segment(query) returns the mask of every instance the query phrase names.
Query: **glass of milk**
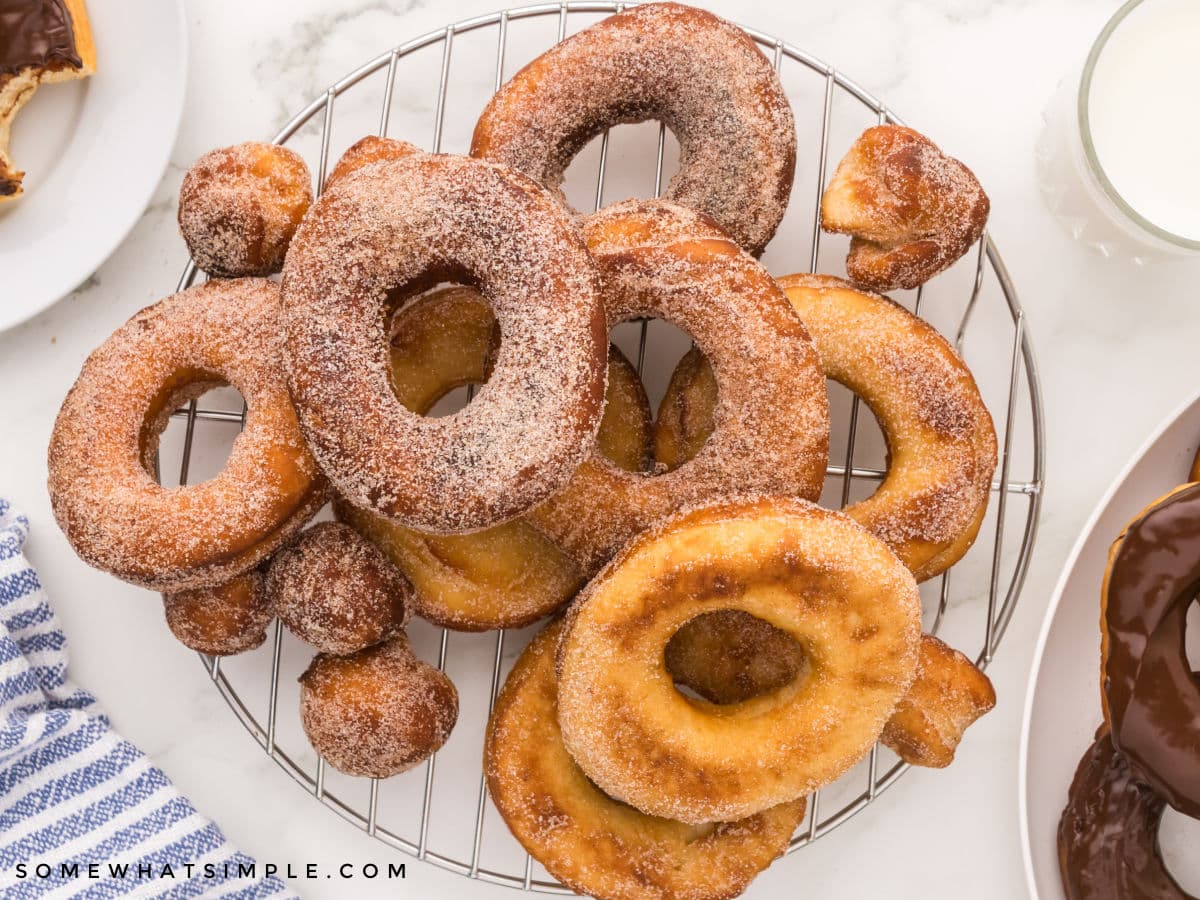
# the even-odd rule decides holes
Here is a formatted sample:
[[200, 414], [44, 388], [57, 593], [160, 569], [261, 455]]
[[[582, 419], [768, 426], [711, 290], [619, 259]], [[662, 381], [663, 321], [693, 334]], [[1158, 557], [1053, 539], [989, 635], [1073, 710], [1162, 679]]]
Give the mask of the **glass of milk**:
[[1076, 238], [1104, 255], [1128, 259], [1138, 264], [1179, 257], [1200, 258], [1200, 108], [1196, 100], [1200, 77], [1200, 0], [1130, 0], [1119, 9], [1097, 38], [1080, 72], [1063, 80], [1045, 115], [1045, 126], [1037, 147], [1038, 180], [1047, 205]]

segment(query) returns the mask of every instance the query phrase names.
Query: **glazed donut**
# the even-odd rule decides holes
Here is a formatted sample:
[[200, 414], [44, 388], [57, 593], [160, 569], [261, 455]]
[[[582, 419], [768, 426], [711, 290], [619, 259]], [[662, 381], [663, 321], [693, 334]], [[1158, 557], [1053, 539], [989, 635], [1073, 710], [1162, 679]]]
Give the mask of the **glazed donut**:
[[188, 648], [212, 656], [232, 655], [256, 648], [266, 640], [266, 629], [274, 614], [266, 595], [263, 576], [259, 570], [253, 570], [216, 586], [163, 594], [165, 620], [173, 636]]
[[1058, 829], [1058, 849], [1064, 892], [1068, 900], [1125, 900], [1132, 897], [1148, 900], [1194, 900], [1168, 872], [1162, 858], [1158, 835], [1165, 804], [1112, 745], [1107, 729], [1102, 727], [1078, 766]]
[[783, 851], [805, 815], [805, 800], [797, 799], [736, 822], [697, 827], [646, 815], [609, 797], [588, 780], [565, 749], [556, 720], [555, 650], [561, 623], [553, 622], [539, 633], [520, 656], [497, 697], [485, 736], [484, 765], [489, 793], [514, 836], [555, 878], [576, 892], [604, 900], [672, 900], [682, 897], [698, 900], [735, 897]]
[[[931, 326], [887, 298], [854, 290], [846, 281], [826, 276], [790, 275], [779, 282], [809, 330], [827, 376], [857, 393], [876, 416], [887, 442], [889, 462], [886, 477], [872, 496], [846, 508], [846, 513], [890, 546], [920, 582], [935, 577], [958, 561], [973, 544], [985, 514], [997, 459], [997, 443], [992, 421], [971, 373], [949, 343]], [[657, 460], [672, 469], [702, 447], [712, 429], [714, 396], [720, 399], [712, 374], [698, 350], [686, 355], [673, 375], [656, 421], [655, 442]]]
[[272, 144], [250, 142], [211, 151], [199, 158], [187, 172], [180, 191], [178, 225], [196, 265], [212, 276], [227, 277], [266, 275], [279, 271], [291, 240], [312, 201], [311, 175], [302, 158], [290, 149]]
[[592, 573], [625, 542], [661, 517], [684, 506], [739, 491], [786, 494], [816, 500], [821, 493], [828, 453], [828, 400], [820, 364], [806, 329], [771, 276], [703, 217], [667, 201], [631, 201], [611, 206], [584, 221], [584, 234], [604, 280], [604, 301], [610, 325], [641, 316], [662, 317], [688, 332], [711, 360], [722, 390], [714, 414], [718, 425], [711, 439], [692, 461], [674, 472], [655, 476], [626, 472], [595, 458], [582, 464], [564, 490], [533, 511], [529, 518]]
[[313, 748], [340, 772], [358, 776], [385, 778], [411, 769], [444, 745], [458, 717], [458, 694], [451, 680], [442, 672], [416, 657], [403, 631], [385, 641], [346, 656], [318, 654], [300, 678], [301, 724]]
[[[692, 824], [739, 819], [808, 794], [840, 776], [866, 754], [915, 676], [920, 635], [920, 599], [913, 576], [882, 543], [843, 515], [792, 498], [738, 498], [690, 510], [667, 519], [631, 541], [587, 587], [569, 609], [558, 649], [558, 718], [567, 750], [598, 788], [644, 812]], [[721, 708], [679, 693], [664, 664], [664, 646], [681, 625], [704, 612], [739, 608], [785, 631], [803, 646], [806, 676], [771, 694]]]
[[347, 525], [321, 521], [277, 553], [266, 572], [266, 595], [277, 616], [292, 633], [325, 654], [343, 655], [376, 644], [404, 627], [413, 601], [413, 588], [406, 579], [372, 543]]
[[[592, 448], [603, 405], [607, 335], [594, 267], [574, 225], [552, 197], [527, 178], [502, 166], [461, 157], [420, 154], [366, 165], [344, 178], [317, 202], [300, 227], [286, 262], [283, 281], [286, 360], [291, 389], [309, 445], [336, 488], [348, 502], [420, 530], [439, 533], [466, 533], [513, 518], [562, 487]], [[391, 390], [384, 314], [388, 305], [447, 279], [475, 284], [489, 300], [504, 337], [490, 379], [470, 405], [450, 417], [424, 418], [406, 410]]]
[[[468, 535], [432, 535], [412, 530], [341, 502], [334, 503], [337, 514], [375, 542], [415, 585], [414, 608], [423, 618], [457, 630], [481, 630], [524, 626], [558, 609], [583, 586], [583, 574], [577, 565], [523, 517]], [[486, 301], [471, 288], [452, 287], [424, 295], [403, 308], [394, 318], [391, 354], [393, 387], [400, 402], [417, 414], [424, 414], [452, 388], [486, 381], [485, 363], [494, 334], [494, 319]], [[621, 468], [638, 472], [649, 463], [650, 406], [637, 373], [614, 346], [609, 351], [609, 374], [604, 412], [597, 437], [598, 452]]]
[[[326, 502], [326, 484], [304, 443], [283, 375], [278, 341], [281, 296], [273, 282], [255, 279], [209, 282], [174, 295], [136, 314], [90, 355], [58, 414], [48, 451], [49, 491], [56, 519], [77, 554], [88, 563], [135, 584], [168, 593], [218, 585], [258, 565], [301, 528]], [[245, 427], [235, 441], [224, 470], [211, 480], [174, 489], [160, 487], [152, 474], [161, 432], [178, 406], [223, 383], [237, 388], [248, 406]]]
[[796, 136], [793, 115], [777, 73], [752, 39], [741, 29], [705, 11], [675, 3], [651, 3], [616, 14], [564, 40], [522, 69], [494, 95], [475, 126], [471, 155], [511, 165], [560, 194], [567, 165], [590, 139], [616, 124], [659, 119], [677, 136], [680, 150], [679, 169], [666, 188], [664, 197], [712, 217], [742, 248], [759, 255], [776, 231], [786, 209], [795, 170]]
[[339, 181], [358, 169], [375, 162], [398, 159], [423, 152], [417, 146], [405, 141], [372, 135], [368, 135], [360, 139], [345, 151], [326, 178], [324, 184], [324, 191], [328, 191]]
[[973, 173], [959, 161], [947, 156], [929, 139], [910, 128], [890, 124], [871, 127], [860, 136], [838, 166], [821, 199], [821, 226], [824, 230], [852, 235], [846, 266], [849, 277], [859, 286], [882, 293], [917, 287], [954, 263], [983, 235], [991, 203]]
[[[783, 688], [805, 672], [804, 654], [797, 640], [764, 621], [737, 609], [706, 613], [684, 624], [666, 645], [665, 666], [673, 679], [713, 703], [734, 704]], [[995, 693], [989, 679], [964, 655], [933, 636], [922, 634], [915, 681], [890, 715], [879, 740], [909, 764], [940, 768], [950, 765], [967, 727], [995, 706]]]
[[1175, 489], [1146, 508], [1126, 528], [1113, 545], [1103, 583], [1101, 612], [1103, 705], [1113, 744], [1125, 756], [1139, 777], [1174, 808], [1193, 818], [1200, 817], [1200, 679], [1189, 664], [1185, 642], [1186, 618], [1200, 580], [1200, 484], [1187, 484]]

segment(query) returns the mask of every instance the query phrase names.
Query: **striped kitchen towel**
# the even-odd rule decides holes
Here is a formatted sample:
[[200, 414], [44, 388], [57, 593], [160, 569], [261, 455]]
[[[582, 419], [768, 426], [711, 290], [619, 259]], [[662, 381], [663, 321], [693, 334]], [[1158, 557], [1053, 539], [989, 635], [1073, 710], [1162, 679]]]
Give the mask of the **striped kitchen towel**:
[[0, 888], [5, 898], [50, 897], [110, 897], [128, 894], [151, 897], [295, 897], [276, 876], [263, 877], [253, 860], [231, 847], [218, 827], [203, 818], [137, 748], [114, 733], [92, 694], [68, 681], [66, 639], [36, 572], [22, 555], [29, 522], [0, 497], [0, 727]]

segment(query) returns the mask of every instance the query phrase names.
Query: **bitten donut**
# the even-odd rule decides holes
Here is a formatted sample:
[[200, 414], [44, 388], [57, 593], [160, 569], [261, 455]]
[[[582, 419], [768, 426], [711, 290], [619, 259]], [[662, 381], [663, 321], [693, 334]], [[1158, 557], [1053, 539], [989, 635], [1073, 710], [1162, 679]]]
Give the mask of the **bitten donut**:
[[353, 144], [345, 151], [326, 178], [324, 184], [324, 191], [332, 189], [335, 184], [353, 172], [371, 163], [408, 157], [422, 152], [417, 146], [405, 141], [372, 135], [368, 135]]
[[[279, 343], [280, 297], [278, 287], [266, 280], [212, 281], [172, 296], [137, 313], [89, 356], [58, 414], [48, 451], [49, 491], [56, 519], [77, 554], [90, 564], [130, 582], [167, 593], [218, 585], [256, 566], [302, 527], [326, 501], [326, 484], [304, 442], [282, 372]], [[247, 417], [223, 470], [209, 481], [177, 488], [162, 488], [152, 474], [161, 432], [179, 405], [225, 383], [234, 386], [246, 401]]]
[[313, 200], [310, 172], [301, 157], [292, 150], [273, 144], [250, 142], [211, 151], [198, 159], [186, 173], [180, 193], [178, 219], [180, 231], [197, 266], [212, 276], [229, 277], [271, 274], [280, 270], [291, 239]]
[[1133, 897], [1148, 900], [1196, 900], [1172, 878], [1162, 859], [1158, 833], [1166, 803], [1146, 784], [1113, 745], [1107, 730], [1103, 726], [1078, 766], [1058, 829], [1058, 850], [1064, 892], [1068, 900], [1126, 900]]
[[909, 128], [890, 124], [871, 127], [860, 136], [837, 168], [821, 200], [821, 227], [828, 231], [852, 235], [846, 266], [849, 277], [857, 284], [880, 293], [919, 286], [960, 259], [983, 234], [991, 204], [972, 171], [956, 159], [947, 156], [928, 138]]
[[219, 585], [163, 595], [166, 623], [176, 639], [192, 650], [215, 656], [232, 655], [256, 648], [266, 640], [266, 627], [275, 615], [267, 598], [261, 571], [253, 570]]
[[627, 540], [670, 512], [721, 495], [750, 491], [818, 499], [823, 484], [828, 454], [828, 399], [820, 363], [804, 325], [770, 275], [704, 217], [668, 201], [629, 201], [609, 207], [584, 221], [584, 234], [604, 280], [603, 298], [610, 325], [641, 316], [664, 318], [689, 333], [713, 364], [716, 380], [722, 386], [714, 413], [716, 428], [711, 438], [690, 463], [664, 475], [632, 474], [595, 457], [581, 465], [564, 489], [532, 512], [529, 518], [592, 573]]
[[1200, 582], [1200, 484], [1183, 485], [1151, 504], [1130, 523], [1112, 546], [1103, 584], [1101, 614], [1103, 707], [1113, 742], [1142, 780], [1178, 811], [1194, 818], [1200, 817], [1200, 681], [1189, 663], [1185, 640], [1186, 618]]
[[783, 852], [804, 816], [805, 800], [796, 799], [739, 821], [696, 827], [642, 813], [603, 794], [582, 772], [565, 749], [556, 719], [555, 649], [561, 625], [554, 621], [537, 635], [519, 658], [498, 695], [485, 736], [484, 767], [490, 795], [514, 836], [554, 877], [578, 893], [604, 900], [676, 900], [713, 900], [741, 895], [753, 878]]
[[346, 656], [318, 654], [300, 678], [301, 724], [311, 744], [335, 769], [350, 775], [384, 778], [409, 770], [438, 750], [448, 738], [458, 717], [458, 694], [448, 676], [415, 656], [403, 632], [386, 641]]
[[342, 655], [376, 644], [400, 630], [407, 621], [409, 608], [413, 605], [413, 588], [402, 574], [371, 542], [347, 525], [324, 521], [307, 530], [275, 555], [267, 571], [266, 594], [277, 616], [291, 632], [323, 653]]
[[[781, 688], [805, 674], [804, 650], [790, 635], [751, 615], [734, 609], [704, 614], [684, 624], [666, 645], [665, 666], [674, 680], [715, 704], [734, 704]], [[995, 693], [989, 679], [964, 655], [933, 636], [922, 634], [915, 681], [890, 715], [879, 740], [909, 764], [939, 768], [949, 766], [967, 728], [995, 706]]]
[[[375, 542], [415, 585], [414, 608], [423, 618], [456, 630], [480, 630], [525, 626], [562, 606], [582, 586], [584, 578], [579, 566], [523, 517], [468, 535], [432, 535], [410, 529], [338, 501], [337, 514]], [[494, 318], [485, 299], [473, 288], [451, 287], [424, 295], [403, 308], [394, 318], [391, 354], [393, 386], [401, 403], [417, 414], [424, 414], [451, 389], [486, 381], [486, 361], [494, 335]], [[625, 470], [638, 471], [648, 466], [651, 422], [649, 404], [636, 371], [616, 348], [610, 348], [606, 400], [595, 451]]]
[[[790, 275], [779, 281], [812, 336], [827, 377], [844, 385], [861, 397], [880, 423], [888, 448], [887, 475], [872, 496], [846, 508], [845, 512], [890, 546], [920, 581], [935, 577], [959, 560], [973, 544], [987, 508], [998, 448], [992, 420], [971, 374], [951, 345], [930, 325], [887, 298], [855, 290], [845, 281], [827, 276]], [[691, 351], [677, 367], [660, 408], [655, 435], [657, 460], [672, 469], [703, 447], [713, 427], [713, 409], [721, 394], [700, 351]]]
[[[318, 201], [300, 227], [288, 256], [283, 279], [286, 361], [292, 393], [308, 443], [340, 495], [353, 504], [417, 529], [438, 533], [466, 533], [513, 518], [561, 488], [591, 451], [602, 412], [608, 340], [595, 269], [573, 222], [549, 194], [527, 178], [505, 167], [461, 157], [416, 154], [366, 165], [348, 175]], [[487, 297], [503, 336], [491, 376], [472, 403], [452, 416], [425, 419], [404, 407], [392, 391], [386, 325], [387, 307], [447, 279], [472, 284]]]
[[472, 155], [511, 165], [560, 194], [567, 165], [589, 140], [614, 124], [660, 119], [679, 140], [679, 169], [666, 188], [664, 197], [710, 216], [740, 245], [757, 256], [765, 248], [786, 211], [795, 168], [796, 136], [793, 115], [777, 73], [752, 39], [741, 29], [705, 11], [675, 3], [652, 3], [626, 10], [564, 40], [522, 69], [493, 96], [477, 123], [472, 143]]
[[[558, 719], [566, 748], [598, 788], [644, 812], [692, 824], [739, 819], [808, 794], [838, 777], [866, 754], [915, 677], [920, 636], [920, 600], [913, 576], [882, 543], [843, 515], [791, 498], [743, 498], [723, 501], [673, 516], [631, 541], [587, 587], [569, 609], [558, 649]], [[806, 675], [773, 693], [730, 706], [716, 706], [678, 692], [664, 661], [664, 646], [684, 623], [703, 613], [734, 608], [762, 619], [796, 639], [804, 651]]]

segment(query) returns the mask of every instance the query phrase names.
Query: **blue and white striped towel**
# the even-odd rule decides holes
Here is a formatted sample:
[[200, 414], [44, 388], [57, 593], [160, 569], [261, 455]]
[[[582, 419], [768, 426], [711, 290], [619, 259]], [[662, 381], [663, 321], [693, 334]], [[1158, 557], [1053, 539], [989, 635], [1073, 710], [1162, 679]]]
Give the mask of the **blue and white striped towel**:
[[92, 694], [68, 682], [66, 639], [38, 577], [22, 553], [29, 522], [0, 497], [0, 729], [0, 890], [5, 898], [149, 896], [295, 897], [277, 876], [262, 877], [253, 860], [231, 847], [218, 827], [202, 817], [137, 748], [114, 733]]

